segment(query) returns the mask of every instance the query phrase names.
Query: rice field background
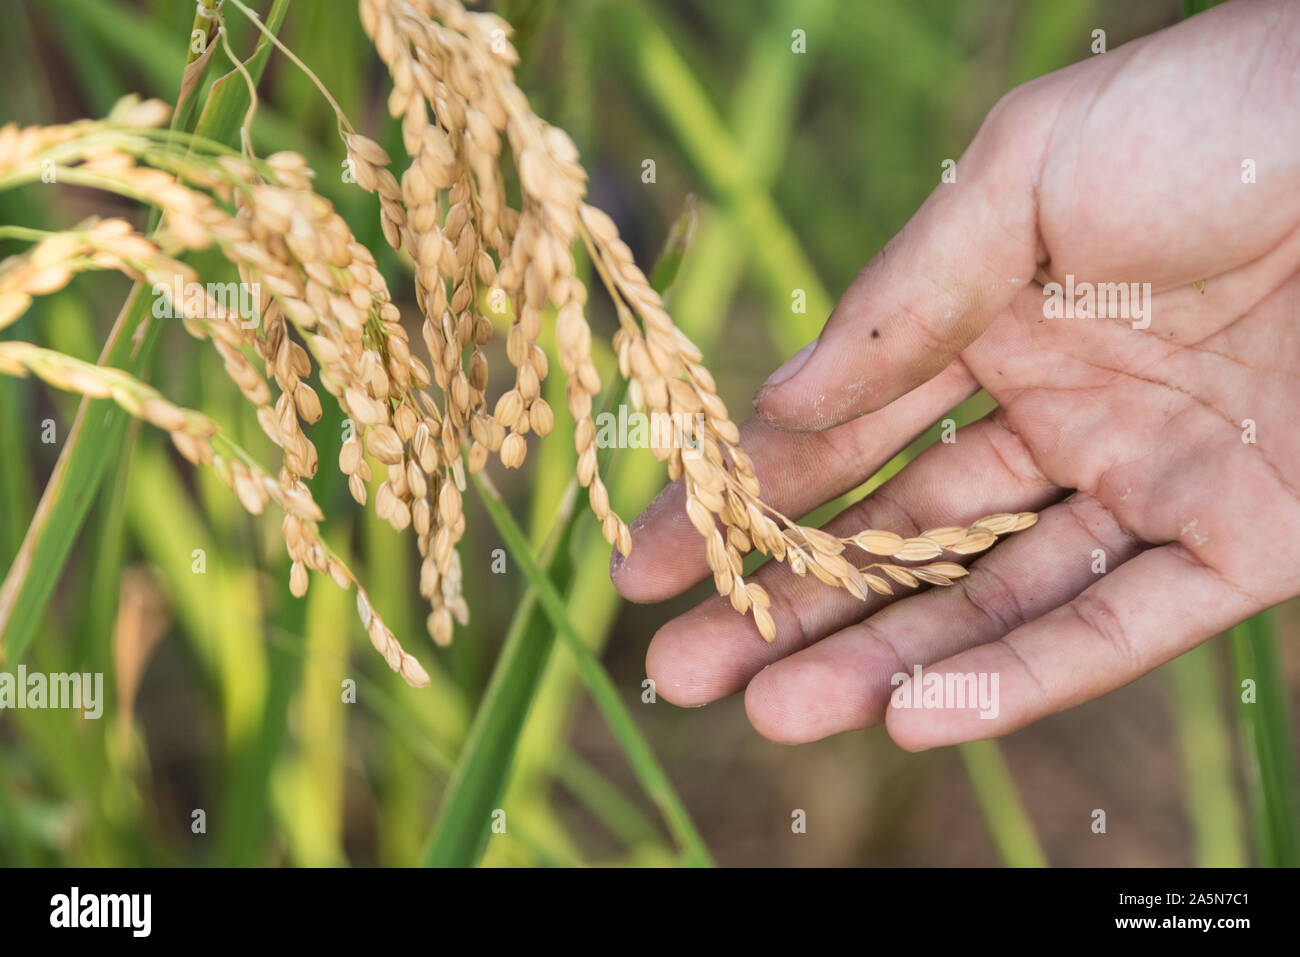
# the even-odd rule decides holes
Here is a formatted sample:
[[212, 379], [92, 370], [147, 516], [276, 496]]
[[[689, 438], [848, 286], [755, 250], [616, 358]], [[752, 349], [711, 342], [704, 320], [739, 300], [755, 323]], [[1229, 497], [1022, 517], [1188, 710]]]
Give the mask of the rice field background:
[[[99, 721], [64, 711], [0, 711], [0, 864], [9, 865], [950, 865], [1293, 865], [1300, 863], [1295, 769], [1300, 691], [1297, 606], [1280, 606], [1122, 690], [997, 741], [910, 755], [877, 728], [791, 749], [764, 741], [750, 728], [738, 697], [696, 711], [643, 701], [644, 651], [653, 630], [704, 592], [661, 606], [624, 606], [607, 580], [609, 552], [591, 515], [571, 509], [572, 425], [559, 414], [556, 432], [517, 473], [489, 467], [490, 484], [466, 495], [465, 587], [472, 618], [446, 650], [427, 639], [412, 543], [351, 501], [337, 470], [324, 466], [312, 489], [325, 507], [330, 545], [345, 552], [390, 626], [430, 670], [431, 688], [411, 690], [371, 651], [345, 593], [322, 586], [295, 600], [275, 518], [252, 518], [215, 478], [184, 463], [161, 434], [131, 422], [100, 475], [66, 490], [85, 512], [65, 557], [42, 570], [45, 594], [5, 621], [3, 670], [104, 672], [107, 708]], [[702, 349], [730, 409], [741, 410], [771, 369], [816, 333], [840, 291], [932, 190], [944, 158], [960, 155], [988, 108], [1011, 86], [1089, 55], [1092, 30], [1105, 29], [1110, 47], [1177, 21], [1179, 2], [814, 0], [510, 0], [489, 5], [515, 25], [519, 82], [540, 114], [571, 132], [588, 170], [591, 201], [612, 214], [643, 267], [655, 270], [676, 321]], [[52, 123], [105, 114], [129, 91], [173, 101], [189, 56], [195, 4], [168, 0], [8, 0], [0, 33], [0, 123]], [[306, 76], [278, 52], [268, 55], [250, 138], [258, 154], [295, 149], [413, 314], [410, 269], [383, 243], [375, 199], [347, 182], [333, 110]], [[390, 83], [348, 0], [250, 2], [321, 79], [359, 130], [384, 145], [401, 142], [384, 106]], [[75, 397], [0, 376], [0, 571], [8, 576], [79, 407]], [[89, 273], [37, 304], [4, 333], [95, 362], [131, 285], [121, 276]], [[205, 411], [252, 447], [266, 449], [256, 419], [211, 354], [177, 328], [166, 328], [145, 377], [178, 404]], [[98, 213], [148, 221], [142, 208], [71, 186], [38, 184], [0, 191], [0, 223], [60, 228]], [[631, 518], [666, 481], [662, 463], [637, 449], [613, 451], [606, 464], [614, 506]], [[231, 48], [249, 57], [259, 36], [239, 15], [228, 14]], [[196, 96], [203, 104], [230, 63], [216, 55]], [[608, 302], [594, 301], [590, 321], [603, 334], [615, 328]], [[1261, 704], [1240, 704], [1241, 679], [1255, 679]], [[318, 435], [339, 435], [338, 410], [328, 411]], [[977, 396], [956, 417], [969, 421], [989, 407]], [[807, 291], [807, 313], [791, 315], [793, 288]], [[1107, 833], [1093, 833], [1093, 810], [1106, 810]], [[236, 144], [242, 106], [224, 126]], [[937, 428], [885, 471], [938, 438]], [[0, 257], [26, 247], [0, 238]], [[339, 452], [321, 439], [322, 463]]]

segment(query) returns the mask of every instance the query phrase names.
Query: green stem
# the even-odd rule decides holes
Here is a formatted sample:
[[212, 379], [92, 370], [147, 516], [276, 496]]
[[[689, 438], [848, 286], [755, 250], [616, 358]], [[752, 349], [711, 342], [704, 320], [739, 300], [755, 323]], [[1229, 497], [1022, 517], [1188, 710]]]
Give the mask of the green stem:
[[1218, 682], [1212, 645], [1206, 643], [1171, 661], [1165, 672], [1171, 684], [1173, 716], [1183, 767], [1188, 815], [1193, 837], [1193, 865], [1203, 867], [1243, 866], [1247, 853], [1241, 841], [1241, 816], [1235, 788], [1231, 738], [1220, 700], [1221, 687]]
[[664, 847], [655, 826], [629, 798], [598, 769], [571, 750], [562, 749], [555, 764], [554, 772], [556, 780], [583, 802], [603, 825], [629, 848]]
[[980, 740], [959, 745], [957, 749], [965, 766], [979, 807], [1003, 862], [1010, 867], [1047, 867], [1047, 858], [1039, 842], [1031, 819], [1021, 801], [1014, 781], [997, 743], [991, 740]]
[[1297, 776], [1282, 669], [1275, 645], [1272, 612], [1266, 610], [1231, 631], [1231, 643], [1237, 678], [1238, 711], [1243, 749], [1247, 756], [1247, 785], [1253, 816], [1259, 864], [1265, 866], [1300, 867], [1300, 800], [1297, 796]]
[[[426, 866], [451, 867], [473, 866], [481, 858], [490, 835], [491, 815], [504, 790], [522, 729], [553, 646], [554, 633], [545, 627], [545, 619], [535, 613], [536, 597], [531, 589], [519, 604], [512, 619], [507, 638], [449, 784], [423, 859]], [[557, 522], [557, 534], [546, 544], [541, 561], [548, 567], [549, 580], [562, 586], [570, 570], [569, 548], [574, 524], [568, 520], [573, 510], [576, 482], [567, 495]]]
[[515, 521], [500, 494], [484, 475], [475, 476], [475, 485], [488, 512], [511, 553], [529, 580], [543, 609], [565, 645], [574, 657], [581, 676], [643, 788], [659, 808], [674, 835], [685, 852], [687, 863], [699, 866], [711, 866], [712, 860], [687, 811], [624, 703], [615, 685], [591, 652], [567, 615], [564, 601], [555, 586], [534, 558], [525, 534]]

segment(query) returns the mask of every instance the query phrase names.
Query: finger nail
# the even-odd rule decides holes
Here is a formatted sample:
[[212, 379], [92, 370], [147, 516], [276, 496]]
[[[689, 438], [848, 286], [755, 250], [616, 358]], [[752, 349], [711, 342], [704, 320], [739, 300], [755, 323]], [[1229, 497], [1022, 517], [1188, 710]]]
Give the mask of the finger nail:
[[774, 389], [789, 378], [793, 378], [795, 373], [799, 371], [813, 353], [818, 341], [814, 340], [783, 362], [763, 383], [763, 389]]
[[773, 372], [766, 382], [759, 388], [754, 397], [753, 404], [763, 418], [768, 418], [759, 406], [766, 396], [788, 380], [796, 375], [805, 364], [817, 346], [819, 339], [814, 339], [787, 360]]
[[767, 391], [787, 381], [800, 371], [815, 349], [819, 340], [814, 339], [787, 360], [772, 373], [759, 392]]

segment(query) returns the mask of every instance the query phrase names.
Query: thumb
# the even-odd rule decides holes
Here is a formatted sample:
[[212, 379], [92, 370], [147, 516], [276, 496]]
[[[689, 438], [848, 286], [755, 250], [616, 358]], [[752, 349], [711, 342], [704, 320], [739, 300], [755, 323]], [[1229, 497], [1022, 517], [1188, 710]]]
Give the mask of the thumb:
[[1050, 128], [1031, 88], [1022, 87], [1000, 101], [987, 117], [970, 146], [951, 172], [956, 181], [941, 183], [898, 235], [857, 275], [833, 311], [820, 336], [781, 366], [758, 392], [754, 403], [761, 417], [775, 427], [804, 431], [822, 430], [878, 409], [938, 374], [1006, 308], [1037, 271], [1039, 245], [1035, 186]]

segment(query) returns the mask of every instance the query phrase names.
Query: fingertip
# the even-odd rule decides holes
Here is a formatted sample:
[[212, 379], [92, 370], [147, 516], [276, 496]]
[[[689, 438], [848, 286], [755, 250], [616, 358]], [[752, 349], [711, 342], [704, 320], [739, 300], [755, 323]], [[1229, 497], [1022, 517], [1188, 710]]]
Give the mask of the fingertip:
[[818, 645], [774, 663], [756, 674], [746, 689], [745, 702], [747, 716], [756, 730], [767, 739], [786, 745], [811, 743], [841, 732], [863, 726], [863, 722], [844, 714], [845, 698], [837, 684], [843, 677], [841, 666], [817, 653]]
[[959, 737], [948, 740], [941, 739], [935, 734], [939, 730], [934, 719], [936, 713], [913, 709], [896, 707], [892, 703], [886, 708], [885, 723], [887, 732], [896, 745], [907, 752], [918, 753], [943, 745], [959, 743], [964, 739]]
[[630, 602], [641, 604], [658, 602], [674, 597], [692, 583], [680, 581], [680, 568], [656, 558], [651, 554], [662, 551], [649, 541], [633, 546], [629, 556], [623, 557], [615, 550], [610, 563], [610, 575], [612, 584], [621, 597]]
[[797, 375], [776, 385], [766, 384], [755, 394], [754, 405], [759, 417], [766, 425], [785, 432], [804, 433], [825, 431], [874, 410], [883, 404], [870, 376], [856, 374], [847, 375], [832, 359], [823, 360], [820, 351], [810, 359]]
[[655, 681], [656, 689], [671, 703], [685, 707], [697, 707], [741, 691], [754, 673], [763, 665], [759, 657], [770, 647], [763, 642], [749, 617], [737, 615], [729, 602], [715, 595], [688, 612], [664, 624], [654, 635], [647, 650], [646, 674]]
[[681, 482], [674, 482], [665, 487], [660, 493], [630, 525], [632, 547], [626, 557], [615, 549], [610, 561], [610, 578], [616, 590], [627, 600], [638, 603], [658, 602], [673, 597], [699, 580], [702, 566], [705, 570], [703, 541], [689, 521], [684, 506], [684, 490]]
[[890, 737], [899, 748], [910, 753], [920, 753], [930, 749], [931, 745], [908, 729], [906, 722], [896, 722], [891, 716], [887, 716], [885, 724]]
[[820, 337], [808, 343], [776, 369], [768, 378], [760, 390], [760, 394], [765, 390], [773, 389], [795, 378], [814, 354], [820, 341]]
[[763, 423], [783, 431], [815, 431], [827, 426], [814, 420], [808, 422], [806, 412], [808, 384], [818, 379], [812, 372], [825, 359], [818, 347], [822, 340], [820, 336], [807, 344], [778, 367], [754, 395], [753, 405]]
[[692, 662], [689, 644], [681, 642], [683, 627], [679, 620], [675, 619], [660, 628], [653, 637], [647, 650], [645, 668], [647, 677], [652, 681], [656, 695], [679, 707], [700, 707], [716, 699], [696, 662]]
[[770, 666], [755, 675], [745, 690], [744, 703], [747, 717], [754, 729], [763, 737], [777, 744], [794, 745], [809, 741], [807, 737], [799, 733], [781, 707], [781, 700], [777, 692], [777, 682], [772, 680], [772, 670]]
[[755, 395], [753, 403], [757, 416], [763, 424], [782, 432], [804, 432], [812, 430], [802, 425], [779, 394], [780, 386], [763, 385]]

